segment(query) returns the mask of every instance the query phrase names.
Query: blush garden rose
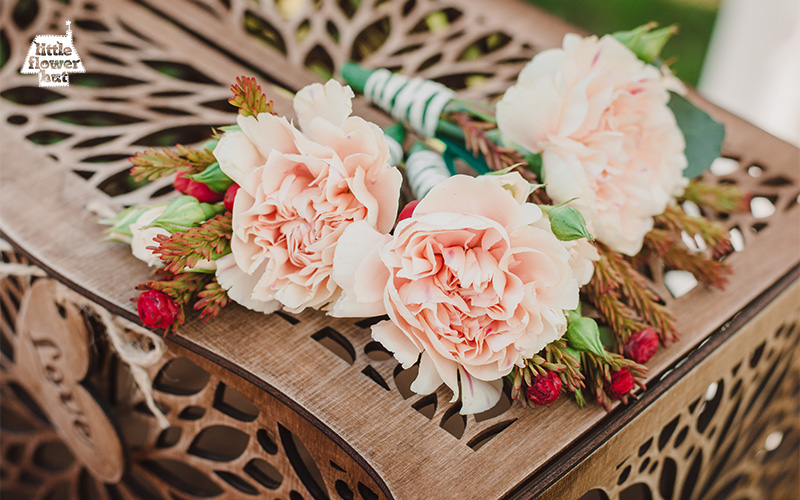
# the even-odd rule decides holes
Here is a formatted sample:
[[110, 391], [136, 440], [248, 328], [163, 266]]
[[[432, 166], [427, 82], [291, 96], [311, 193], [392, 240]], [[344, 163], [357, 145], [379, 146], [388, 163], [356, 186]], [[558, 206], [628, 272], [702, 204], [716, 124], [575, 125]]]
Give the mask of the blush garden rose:
[[412, 216], [398, 223], [393, 235], [384, 235], [362, 222], [350, 225], [340, 239], [334, 259], [334, 278], [344, 291], [330, 313], [335, 316], [365, 316], [387, 314], [391, 318], [372, 327], [373, 338], [383, 344], [407, 369], [421, 357], [418, 377], [411, 386], [413, 391], [427, 395], [444, 382], [454, 393], [453, 402], [461, 395], [463, 414], [479, 413], [495, 405], [501, 395], [502, 377], [563, 334], [567, 326], [564, 311], [577, 308], [579, 285], [570, 266], [570, 251], [552, 233], [547, 217], [535, 204], [521, 203], [492, 176], [475, 178], [461, 175], [449, 178], [432, 189], [415, 208]]
[[636, 55], [611, 36], [584, 38], [571, 34], [564, 37], [563, 48], [541, 52], [521, 71], [516, 85], [509, 88], [497, 106], [497, 123], [504, 137], [535, 153], [541, 152], [546, 193], [558, 204], [575, 199], [570, 205], [582, 211], [596, 238], [614, 250], [632, 256], [640, 251], [645, 234], [653, 228], [653, 217], [662, 213], [673, 198], [682, 193], [688, 181], [681, 175], [687, 164], [684, 139], [673, 114], [667, 106], [669, 98], [668, 88], [675, 87], [672, 79], [664, 76], [660, 70], [637, 59]]
[[228, 262], [218, 268], [218, 280], [226, 288], [234, 288], [239, 301], [251, 308], [264, 311], [273, 310], [281, 305], [291, 312], [299, 312], [307, 307], [321, 308], [338, 297], [339, 289], [330, 276], [337, 242], [349, 225], [359, 222], [380, 233], [389, 232], [395, 220], [402, 178], [400, 172], [389, 164], [390, 155], [382, 131], [377, 126], [351, 114], [352, 90], [332, 80], [323, 85], [313, 84], [299, 91], [293, 101], [300, 129], [285, 119], [268, 113], [238, 117], [239, 130], [226, 132], [213, 152], [221, 168], [240, 188], [235, 194], [233, 209], [232, 265]]

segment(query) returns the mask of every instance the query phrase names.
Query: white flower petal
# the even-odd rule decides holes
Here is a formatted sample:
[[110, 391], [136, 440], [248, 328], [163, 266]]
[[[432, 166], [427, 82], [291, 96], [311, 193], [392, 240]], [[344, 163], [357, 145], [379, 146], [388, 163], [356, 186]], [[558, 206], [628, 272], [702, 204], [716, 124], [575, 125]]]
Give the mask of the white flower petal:
[[165, 211], [166, 206], [160, 206], [148, 210], [142, 213], [129, 227], [132, 235], [130, 244], [133, 256], [144, 262], [151, 267], [163, 267], [164, 264], [160, 257], [147, 247], [158, 246], [155, 240], [156, 236], [161, 235], [169, 236], [171, 234], [164, 229], [159, 227], [147, 227]]
[[[416, 393], [425, 395], [432, 393], [444, 382], [436, 367], [427, 352], [423, 352], [420, 361], [418, 375], [409, 388]], [[456, 394], [455, 399], [457, 399], [458, 388], [453, 389]]]
[[249, 275], [243, 272], [237, 265], [231, 253], [216, 260], [216, 278], [222, 288], [226, 290], [229, 297], [234, 301], [254, 311], [265, 313], [270, 313], [280, 309], [281, 305], [278, 301], [273, 300], [269, 301], [263, 301], [252, 298], [252, 290], [258, 280], [260, 274], [256, 273]]
[[[244, 133], [240, 131], [230, 131], [225, 133], [219, 141], [213, 152], [215, 157], [219, 163], [221, 170], [236, 183], [242, 186], [248, 185], [245, 181], [251, 171], [264, 163], [265, 159], [258, 151]], [[253, 188], [248, 186], [248, 191]]]
[[335, 80], [331, 79], [324, 86], [319, 83], [310, 84], [296, 93], [293, 104], [300, 128], [307, 134], [312, 134], [312, 120], [321, 118], [339, 127], [352, 112], [352, 101], [354, 94], [350, 86], [343, 86]]
[[461, 379], [461, 397], [462, 405], [460, 413], [465, 415], [470, 414], [476, 414], [488, 410], [493, 407], [499, 402], [502, 392], [503, 383], [502, 379], [490, 381], [484, 381], [470, 376], [468, 372], [463, 367], [459, 367], [459, 371]]
[[372, 326], [372, 338], [378, 342], [389, 351], [393, 353], [395, 358], [400, 362], [403, 368], [410, 368], [419, 358], [420, 351], [401, 329], [390, 321], [382, 321]]

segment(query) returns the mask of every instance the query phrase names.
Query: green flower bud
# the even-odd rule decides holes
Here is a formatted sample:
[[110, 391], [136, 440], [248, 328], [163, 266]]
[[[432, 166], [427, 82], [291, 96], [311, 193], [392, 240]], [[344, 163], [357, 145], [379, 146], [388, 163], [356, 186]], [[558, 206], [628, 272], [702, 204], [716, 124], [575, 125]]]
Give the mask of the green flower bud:
[[549, 217], [552, 231], [559, 240], [564, 241], [570, 241], [582, 238], [586, 238], [590, 241], [594, 240], [593, 236], [587, 231], [585, 220], [580, 212], [574, 208], [562, 205], [556, 206], [538, 205]]
[[610, 357], [603, 347], [600, 338], [599, 328], [596, 322], [592, 318], [583, 317], [569, 323], [566, 334], [569, 346], [580, 351], [589, 352], [602, 357], [610, 361]]
[[119, 241], [125, 243], [130, 243], [132, 236], [130, 229], [130, 225], [134, 223], [142, 214], [155, 206], [149, 206], [145, 207], [139, 206], [133, 206], [126, 209], [113, 217], [100, 220], [100, 224], [112, 226], [105, 231], [106, 239], [112, 241]]
[[571, 310], [565, 311], [568, 319], [570, 321], [574, 321], [580, 319], [582, 316], [581, 309], [582, 311], [582, 304], [580, 301], [577, 308], [573, 310]]
[[205, 168], [202, 172], [195, 174], [186, 176], [187, 178], [204, 184], [213, 191], [219, 193], [224, 193], [234, 182], [222, 171], [218, 162], [214, 162], [214, 163]]
[[628, 31], [619, 31], [611, 35], [635, 53], [638, 58], [646, 63], [650, 64], [659, 59], [661, 51], [669, 39], [678, 32], [677, 25], [672, 25], [658, 29], [653, 29], [657, 27], [657, 23], [651, 22]]
[[163, 214], [152, 222], [150, 226], [160, 227], [166, 230], [172, 234], [185, 231], [225, 211], [224, 206], [218, 204], [214, 205], [198, 202], [196, 198], [189, 196], [182, 196], [171, 201], [167, 206]]

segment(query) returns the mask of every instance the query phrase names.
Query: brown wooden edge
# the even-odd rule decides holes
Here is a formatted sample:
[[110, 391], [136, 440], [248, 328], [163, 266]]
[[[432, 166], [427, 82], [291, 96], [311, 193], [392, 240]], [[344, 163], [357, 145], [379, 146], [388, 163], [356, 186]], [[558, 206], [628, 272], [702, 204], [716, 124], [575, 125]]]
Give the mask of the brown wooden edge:
[[[276, 388], [243, 368], [179, 335], [167, 334], [166, 339], [198, 355], [215, 363], [221, 367], [242, 378], [274, 397], [310, 423], [348, 454], [377, 484], [387, 499], [392, 500], [394, 497], [383, 479], [371, 465], [348, 443], [334, 431], [310, 412]], [[139, 316], [83, 288], [78, 284], [71, 281], [17, 244], [0, 227], [0, 237], [9, 243], [17, 253], [21, 254], [32, 263], [46, 272], [49, 277], [61, 283], [112, 313], [125, 318], [145, 328]]]
[[793, 283], [800, 278], [800, 265], [796, 265], [771, 286], [713, 332], [707, 339], [683, 358], [677, 360], [665, 370], [666, 375], [651, 382], [638, 398], [626, 406], [619, 406], [600, 421], [595, 429], [575, 441], [556, 455], [529, 478], [515, 487], [503, 497], [503, 500], [534, 498], [543, 493], [594, 452], [666, 392], [717, 348], [739, 330]]

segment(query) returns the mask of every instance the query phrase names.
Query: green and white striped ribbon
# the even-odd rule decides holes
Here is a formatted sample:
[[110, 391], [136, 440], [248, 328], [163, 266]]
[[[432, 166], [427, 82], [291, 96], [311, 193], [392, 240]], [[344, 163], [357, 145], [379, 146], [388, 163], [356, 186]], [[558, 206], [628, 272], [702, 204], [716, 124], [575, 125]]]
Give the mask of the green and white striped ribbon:
[[364, 88], [364, 94], [371, 100], [385, 111], [391, 114], [397, 120], [405, 121], [415, 132], [424, 137], [434, 137], [441, 113], [455, 94], [452, 90], [439, 83], [417, 77], [411, 78], [401, 74], [393, 73], [385, 69], [379, 69], [372, 72], [367, 79]]
[[447, 167], [443, 158], [441, 155], [426, 148], [420, 142], [412, 148], [406, 161], [406, 175], [410, 186], [413, 193], [417, 199], [421, 199], [435, 186], [441, 182], [449, 178], [451, 174]]

